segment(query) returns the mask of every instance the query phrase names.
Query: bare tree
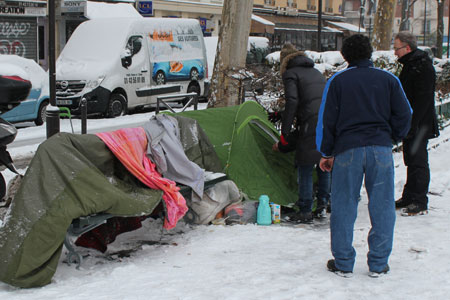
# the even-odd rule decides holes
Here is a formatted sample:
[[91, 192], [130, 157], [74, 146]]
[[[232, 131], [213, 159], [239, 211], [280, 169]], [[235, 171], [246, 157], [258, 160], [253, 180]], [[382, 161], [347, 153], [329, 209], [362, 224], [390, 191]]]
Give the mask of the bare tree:
[[372, 43], [373, 47], [377, 50], [388, 50], [390, 49], [392, 33], [393, 24], [394, 16], [395, 0], [379, 0], [375, 17], [373, 35]]
[[442, 58], [443, 49], [443, 45], [444, 17], [444, 5], [445, 1], [443, 0], [437, 0], [437, 23], [436, 42], [437, 50], [435, 55], [439, 58]]
[[221, 26], [219, 32], [219, 37], [217, 47], [217, 51], [211, 83], [211, 95], [208, 103], [208, 107], [218, 107], [231, 106], [239, 104], [243, 91], [242, 71], [245, 67], [245, 63], [247, 51], [248, 38], [250, 30], [252, 9], [253, 7], [253, 0], [225, 0], [222, 12]]
[[411, 12], [411, 8], [413, 7], [417, 0], [402, 0], [401, 13], [401, 19], [399, 29], [399, 31], [405, 31], [409, 29], [408, 27], [408, 23]]

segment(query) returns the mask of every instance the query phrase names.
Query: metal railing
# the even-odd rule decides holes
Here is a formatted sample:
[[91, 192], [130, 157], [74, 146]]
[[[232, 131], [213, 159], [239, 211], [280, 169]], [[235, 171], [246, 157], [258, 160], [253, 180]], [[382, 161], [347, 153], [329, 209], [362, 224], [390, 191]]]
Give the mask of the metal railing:
[[183, 112], [188, 107], [192, 104], [194, 105], [194, 110], [198, 110], [198, 94], [194, 92], [190, 92], [192, 93], [181, 94], [177, 94], [161, 96], [158, 96], [156, 105], [155, 114], [157, 114], [160, 112], [160, 108], [161, 104], [163, 104], [173, 113], [175, 113], [174, 109], [168, 104], [171, 102], [179, 102], [183, 100], [181, 99], [188, 98], [181, 110]]

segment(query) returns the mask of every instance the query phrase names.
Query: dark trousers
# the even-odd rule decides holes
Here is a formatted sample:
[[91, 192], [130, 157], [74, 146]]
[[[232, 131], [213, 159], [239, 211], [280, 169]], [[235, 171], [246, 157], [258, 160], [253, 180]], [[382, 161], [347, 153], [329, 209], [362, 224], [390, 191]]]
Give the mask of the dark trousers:
[[404, 162], [407, 167], [407, 179], [403, 191], [402, 198], [408, 202], [415, 203], [424, 208], [427, 208], [428, 203], [428, 199], [427, 195], [429, 187], [430, 177], [430, 171], [428, 161], [428, 150], [427, 152], [428, 139], [415, 136], [417, 138], [408, 139], [403, 141], [403, 156]]

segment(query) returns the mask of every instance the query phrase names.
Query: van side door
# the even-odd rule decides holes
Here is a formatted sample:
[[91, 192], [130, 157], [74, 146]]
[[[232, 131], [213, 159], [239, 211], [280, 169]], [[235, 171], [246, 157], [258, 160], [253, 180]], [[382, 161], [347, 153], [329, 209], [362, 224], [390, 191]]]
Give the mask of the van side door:
[[127, 91], [128, 101], [128, 108], [148, 103], [148, 97], [138, 97], [136, 94], [136, 90], [150, 85], [150, 68], [147, 53], [148, 53], [147, 44], [143, 35], [131, 35], [128, 39], [124, 51], [124, 53], [121, 58], [122, 67], [125, 69], [123, 73], [123, 79], [125, 90]]

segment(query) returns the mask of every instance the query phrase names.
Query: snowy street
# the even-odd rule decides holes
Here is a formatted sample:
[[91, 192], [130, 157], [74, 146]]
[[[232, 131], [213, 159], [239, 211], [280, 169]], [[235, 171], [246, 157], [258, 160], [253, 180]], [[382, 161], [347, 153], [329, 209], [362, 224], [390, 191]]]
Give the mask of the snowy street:
[[[448, 200], [450, 196], [450, 165], [448, 161], [450, 129], [441, 130], [441, 136], [429, 143], [438, 146], [430, 150], [431, 181], [429, 215], [408, 218], [397, 215], [394, 246], [390, 261], [391, 271], [389, 275], [377, 279], [369, 278], [366, 262], [367, 236], [370, 226], [367, 210], [367, 197], [363, 189], [354, 236], [354, 245], [358, 255], [353, 278], [341, 278], [327, 271], [325, 262], [331, 258], [328, 229], [309, 229], [306, 224], [297, 227], [276, 225], [266, 227], [254, 225], [216, 226], [191, 226], [180, 222], [176, 229], [169, 231], [161, 230], [161, 221], [151, 219], [144, 222], [144, 227], [136, 231], [123, 234], [109, 247], [106, 254], [90, 250], [81, 250], [86, 257], [80, 270], [63, 262], [65, 255], [64, 249], [52, 283], [42, 288], [30, 289], [19, 289], [0, 283], [0, 299], [78, 299], [82, 298], [109, 299], [335, 299], [446, 299], [450, 290], [450, 266], [448, 258], [448, 250], [450, 246], [450, 204]], [[405, 171], [401, 153], [395, 153], [396, 197], [400, 196], [405, 179]], [[121, 120], [133, 119], [150, 117], [144, 114], [121, 117]], [[128, 249], [135, 249], [128, 257], [119, 258], [119, 254]], [[16, 148], [15, 153], [27, 153], [26, 149]], [[36, 128], [31, 127], [23, 131], [32, 131]], [[92, 120], [102, 122], [106, 120]]]

